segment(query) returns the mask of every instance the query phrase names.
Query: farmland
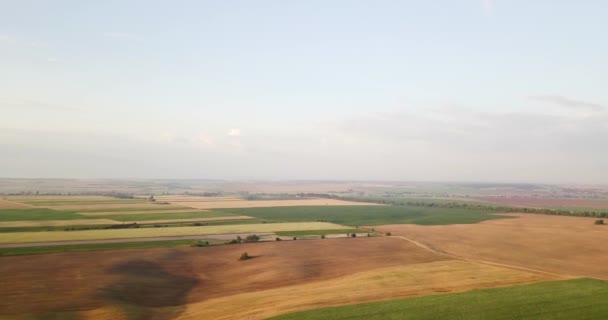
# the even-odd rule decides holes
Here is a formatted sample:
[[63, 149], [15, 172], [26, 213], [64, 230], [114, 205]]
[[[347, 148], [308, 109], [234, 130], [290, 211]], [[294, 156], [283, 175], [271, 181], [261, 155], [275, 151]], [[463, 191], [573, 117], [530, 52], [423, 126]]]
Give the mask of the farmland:
[[452, 224], [468, 224], [495, 219], [504, 219], [509, 217], [497, 215], [490, 211], [441, 208], [432, 208], [408, 206], [339, 206], [335, 207], [327, 206], [292, 207], [254, 208], [216, 209], [216, 211], [227, 213], [250, 216], [262, 219], [276, 221], [325, 221], [352, 226], [365, 225], [369, 226], [396, 223], [407, 224], [433, 225]]
[[422, 297], [317, 310], [276, 317], [272, 320], [353, 319], [378, 320], [395, 319], [437, 319], [437, 315], [441, 315], [441, 319], [561, 319], [565, 320], [574, 319], [603, 319], [608, 313], [608, 306], [605, 302], [608, 298], [608, 282], [604, 281], [588, 279], [577, 279], [573, 280], [546, 282], [505, 288], [478, 290], [462, 293]]
[[[21, 314], [26, 313], [51, 316], [62, 312], [86, 318], [106, 318], [119, 319], [155, 315], [167, 319], [175, 318], [192, 319], [261, 319], [278, 314], [318, 307], [410, 296], [465, 291], [474, 288], [483, 288], [557, 279], [551, 275], [447, 259], [397, 238], [359, 238], [323, 240], [254, 243], [250, 244], [196, 248], [187, 247], [63, 253], [43, 255], [4, 257], [0, 266], [0, 277], [11, 274], [11, 281], [0, 288], [0, 309], [3, 314]], [[245, 249], [257, 258], [241, 263], [235, 258]], [[95, 257], [96, 264], [91, 264], [85, 257]], [[348, 295], [336, 295], [336, 292], [348, 292]], [[276, 308], [266, 308], [271, 302]]]
[[388, 225], [375, 228], [382, 232], [390, 232], [394, 235], [401, 235], [425, 244], [440, 251], [471, 259], [477, 259], [566, 274], [608, 279], [608, 269], [604, 267], [608, 262], [608, 247], [602, 244], [608, 243], [608, 227], [594, 225], [595, 220], [590, 218], [521, 214], [512, 219], [492, 220], [472, 225], [421, 226], [415, 225]]
[[[12, 196], [0, 213], [0, 282], [9, 285], [0, 287], [0, 318], [18, 319], [41, 318], [114, 319], [265, 319], [273, 317], [292, 319], [379, 317], [390, 319], [405, 313], [417, 318], [431, 318], [428, 305], [443, 304], [442, 312], [455, 311], [454, 318], [471, 311], [496, 318], [528, 313], [531, 308], [516, 298], [520, 295], [533, 294], [539, 296], [529, 303], [546, 306], [539, 317], [562, 313], [559, 301], [572, 297], [541, 293], [559, 288], [589, 292], [604, 298], [603, 283], [582, 278], [608, 279], [603, 267], [608, 253], [600, 244], [608, 241], [606, 229], [585, 218], [504, 213], [489, 207], [451, 207], [449, 203], [473, 203], [468, 199], [391, 198], [385, 203], [404, 202], [396, 205], [381, 205], [364, 202], [282, 195], [204, 197], [188, 195], [164, 195], [151, 201], [144, 197], [129, 199], [99, 196]], [[261, 236], [258, 243], [238, 243], [252, 233]], [[584, 305], [590, 317], [605, 311]], [[236, 259], [245, 251], [253, 258], [245, 261]], [[501, 299], [507, 301], [504, 306], [487, 308]], [[478, 301], [466, 309], [459, 309], [466, 301]], [[201, 247], [191, 247], [194, 241], [206, 243]], [[425, 205], [409, 205], [406, 201], [419, 201]], [[380, 203], [382, 198], [367, 197]]]
[[111, 239], [122, 239], [146, 237], [163, 237], [176, 236], [199, 235], [221, 234], [228, 233], [246, 233], [288, 231], [314, 230], [333, 229], [349, 229], [348, 227], [326, 222], [294, 222], [290, 223], [240, 224], [189, 227], [169, 228], [144, 228], [124, 230], [123, 229], [111, 230], [60, 231], [46, 232], [16, 232], [3, 234], [0, 240], [0, 244], [5, 243], [22, 243], [33, 242], [56, 241], [96, 240]]

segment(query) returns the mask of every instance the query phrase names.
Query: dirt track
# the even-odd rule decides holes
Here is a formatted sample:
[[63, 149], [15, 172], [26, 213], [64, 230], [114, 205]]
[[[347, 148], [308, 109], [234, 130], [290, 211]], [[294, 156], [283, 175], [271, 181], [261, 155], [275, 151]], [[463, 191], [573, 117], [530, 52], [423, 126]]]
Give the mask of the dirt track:
[[497, 263], [561, 274], [608, 279], [608, 245], [608, 226], [593, 225], [594, 219], [543, 215], [523, 214], [516, 219], [490, 220], [478, 224], [434, 226], [404, 225], [395, 225], [375, 226], [376, 230], [411, 239], [437, 251], [466, 259]]

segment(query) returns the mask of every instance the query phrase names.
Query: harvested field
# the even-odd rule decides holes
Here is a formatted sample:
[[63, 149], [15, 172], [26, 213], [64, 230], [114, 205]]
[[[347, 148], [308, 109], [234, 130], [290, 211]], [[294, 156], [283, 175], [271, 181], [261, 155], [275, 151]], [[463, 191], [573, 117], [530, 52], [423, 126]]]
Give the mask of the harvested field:
[[59, 210], [82, 211], [104, 211], [104, 209], [110, 209], [113, 211], [126, 211], [130, 210], [137, 211], [138, 209], [159, 210], [167, 210], [188, 209], [192, 208], [186, 208], [183, 206], [179, 206], [155, 203], [148, 202], [148, 203], [113, 203], [107, 204], [108, 203], [89, 204], [75, 204], [53, 205], [49, 205], [43, 206], [50, 209]]
[[12, 221], [0, 222], [0, 228], [5, 227], [29, 227], [52, 226], [59, 226], [82, 225], [93, 225], [116, 224], [124, 223], [108, 219], [74, 219], [72, 220], [48, 220], [26, 221]]
[[0, 239], [0, 243], [20, 243], [54, 241], [91, 240], [102, 239], [118, 239], [148, 237], [160, 237], [233, 233], [247, 233], [285, 231], [319, 230], [330, 229], [348, 229], [348, 227], [326, 222], [302, 222], [298, 223], [282, 223], [240, 224], [187, 227], [171, 228], [141, 228], [119, 229], [97, 230], [73, 231], [35, 232], [16, 232], [4, 234]]
[[[276, 314], [325, 306], [416, 295], [466, 290], [550, 279], [548, 275], [459, 261], [450, 260], [397, 238], [379, 238], [270, 242], [203, 248], [183, 248], [67, 253], [0, 258], [0, 295], [0, 316], [29, 313], [39, 316], [76, 315], [83, 319], [246, 319], [259, 319]], [[256, 258], [246, 261], [236, 261], [244, 250]]]
[[477, 197], [476, 199], [484, 202], [488, 202], [503, 205], [523, 207], [548, 208], [578, 208], [601, 209], [608, 209], [608, 199], [577, 199], [543, 198], [521, 197]]
[[608, 245], [608, 226], [594, 225], [595, 219], [588, 218], [527, 214], [516, 214], [516, 219], [491, 220], [471, 225], [420, 226], [416, 225], [396, 225], [374, 226], [377, 231], [386, 232], [407, 237], [437, 250], [469, 259], [483, 260], [569, 275], [573, 275], [608, 279]]
[[32, 207], [29, 205], [17, 202], [1, 199], [0, 200], [0, 209], [27, 209]]
[[176, 202], [209, 202], [232, 201], [244, 201], [244, 199], [236, 197], [210, 197], [194, 196], [176, 195], [162, 196], [156, 196], [157, 201]]
[[174, 204], [193, 208], [202, 209], [229, 208], [252, 208], [275, 207], [302, 206], [354, 206], [363, 205], [367, 206], [372, 205], [379, 205], [374, 203], [354, 202], [331, 199], [303, 199], [301, 200], [248, 200], [212, 201], [186, 202], [175, 202]]
[[205, 212], [208, 210], [194, 209], [178, 209], [174, 210], [156, 210], [150, 211], [152, 210], [132, 211], [116, 211], [82, 212], [77, 213], [84, 216], [97, 216], [116, 215], [120, 215], [143, 214], [149, 214], [152, 212], [156, 214], [168, 214], [168, 215], [176, 213], [194, 213]]
[[256, 319], [264, 319], [276, 315], [331, 306], [356, 304], [366, 302], [450, 292], [460, 292], [480, 288], [490, 288], [555, 279], [559, 278], [540, 274], [455, 260], [449, 260], [377, 269], [334, 279], [299, 285], [284, 287], [276, 289], [240, 294], [188, 305], [185, 311], [178, 319], [215, 319], [219, 320]]

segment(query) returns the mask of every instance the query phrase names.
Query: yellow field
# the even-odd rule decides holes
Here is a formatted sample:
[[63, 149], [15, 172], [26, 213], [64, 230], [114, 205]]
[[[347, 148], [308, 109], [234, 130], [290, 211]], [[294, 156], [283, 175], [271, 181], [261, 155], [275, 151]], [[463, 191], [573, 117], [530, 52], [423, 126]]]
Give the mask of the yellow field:
[[159, 210], [168, 209], [166, 210], [188, 209], [192, 208], [186, 208], [183, 206], [170, 205], [153, 203], [131, 203], [125, 202], [127, 203], [95, 204], [74, 204], [52, 205], [46, 205], [41, 207], [57, 210], [67, 210], [74, 211], [85, 210], [108, 209], [133, 209], [137, 208], [140, 209], [153, 208]]
[[345, 206], [368, 205], [379, 205], [374, 203], [354, 202], [331, 199], [304, 199], [300, 200], [258, 200], [252, 201], [244, 200], [214, 201], [201, 201], [189, 202], [183, 201], [172, 203], [193, 208], [202, 209], [231, 208], [244, 208], [267, 207], [299, 206], [322, 206], [326, 205], [331, 206]]
[[78, 212], [78, 214], [86, 216], [104, 216], [108, 215], [139, 214], [148, 214], [152, 213], [157, 214], [161, 213], [163, 214], [167, 213], [169, 217], [173, 213], [183, 213], [204, 212], [208, 210], [194, 209], [187, 208], [189, 209], [160, 210], [156, 210], [152, 211], [148, 210], [136, 211], [115, 211], [93, 212]]
[[264, 319], [281, 314], [332, 306], [424, 295], [449, 292], [460, 292], [480, 288], [488, 288], [540, 281], [557, 279], [558, 277], [455, 260], [449, 260], [375, 270], [330, 280], [263, 291], [239, 294], [188, 305], [185, 311], [177, 319], [214, 319], [218, 320], [239, 319]]
[[228, 225], [187, 227], [165, 228], [146, 228], [136, 229], [69, 231], [41, 232], [19, 232], [3, 234], [0, 238], [0, 243], [19, 243], [34, 242], [57, 241], [112, 239], [150, 237], [178, 236], [234, 233], [256, 233], [284, 231], [324, 230], [343, 229], [349, 229], [350, 227], [324, 222], [304, 222], [300, 223], [278, 223], [256, 224]]
[[244, 199], [237, 197], [205, 197], [199, 196], [177, 195], [168, 195], [164, 196], [156, 196], [157, 201], [176, 202], [206, 202], [229, 201], [243, 201]]
[[33, 227], [56, 226], [84, 225], [92, 225], [115, 224], [119, 224], [124, 223], [118, 221], [107, 219], [74, 219], [72, 220], [47, 220], [25, 221], [12, 221], [0, 222], [0, 227]]
[[2, 199], [0, 199], [0, 209], [23, 209], [32, 208], [29, 205], [16, 202]]

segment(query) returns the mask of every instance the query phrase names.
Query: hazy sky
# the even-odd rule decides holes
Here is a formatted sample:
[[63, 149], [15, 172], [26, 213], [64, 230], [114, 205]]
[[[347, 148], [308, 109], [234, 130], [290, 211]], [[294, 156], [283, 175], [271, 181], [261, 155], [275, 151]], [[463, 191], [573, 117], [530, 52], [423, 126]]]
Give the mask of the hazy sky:
[[0, 0], [0, 177], [302, 179], [373, 179], [608, 183], [608, 2], [604, 0], [525, 0], [265, 1], [172, 1]]

